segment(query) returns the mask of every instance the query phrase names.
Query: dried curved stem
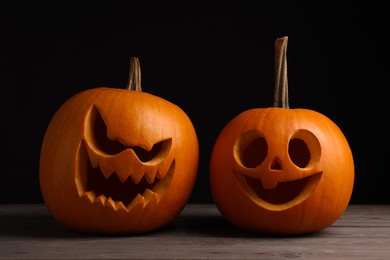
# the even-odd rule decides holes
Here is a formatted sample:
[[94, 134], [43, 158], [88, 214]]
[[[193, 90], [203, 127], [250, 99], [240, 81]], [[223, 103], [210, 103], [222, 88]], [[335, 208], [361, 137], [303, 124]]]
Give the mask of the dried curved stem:
[[128, 90], [142, 91], [141, 86], [141, 72], [139, 59], [136, 57], [131, 57], [130, 64], [130, 69], [129, 73], [128, 84], [126, 88]]
[[288, 36], [276, 39], [275, 46], [275, 82], [274, 103], [274, 107], [289, 108], [288, 91], [287, 63], [287, 50]]

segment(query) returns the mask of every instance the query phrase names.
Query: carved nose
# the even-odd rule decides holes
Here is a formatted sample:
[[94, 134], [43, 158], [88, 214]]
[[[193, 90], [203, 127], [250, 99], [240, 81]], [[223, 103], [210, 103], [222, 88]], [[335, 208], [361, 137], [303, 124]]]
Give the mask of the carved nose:
[[282, 164], [282, 163], [279, 157], [275, 157], [271, 163], [270, 168], [272, 170], [281, 170], [283, 169]]

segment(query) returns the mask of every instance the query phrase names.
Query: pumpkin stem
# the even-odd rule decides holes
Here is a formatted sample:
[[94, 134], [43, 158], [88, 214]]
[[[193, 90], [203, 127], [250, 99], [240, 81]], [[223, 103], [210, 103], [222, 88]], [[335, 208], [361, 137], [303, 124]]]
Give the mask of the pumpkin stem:
[[274, 107], [289, 108], [288, 91], [287, 68], [287, 50], [288, 36], [276, 39], [275, 46], [275, 80], [274, 103]]
[[141, 76], [140, 63], [138, 58], [136, 57], [131, 57], [130, 64], [130, 69], [129, 73], [128, 84], [126, 88], [128, 90], [142, 91], [141, 86]]

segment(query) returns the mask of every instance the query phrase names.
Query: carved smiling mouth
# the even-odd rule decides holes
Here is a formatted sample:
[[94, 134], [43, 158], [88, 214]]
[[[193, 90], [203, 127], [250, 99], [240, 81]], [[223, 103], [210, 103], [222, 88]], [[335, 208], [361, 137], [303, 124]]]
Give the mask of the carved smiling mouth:
[[285, 182], [278, 182], [274, 188], [269, 189], [265, 189], [260, 179], [236, 173], [235, 174], [241, 185], [249, 196], [260, 205], [265, 208], [271, 210], [284, 210], [300, 203], [307, 199], [313, 192], [322, 176], [322, 172], [320, 172], [304, 178]]
[[[169, 186], [173, 177], [175, 163], [174, 159], [169, 165], [169, 168], [165, 169], [168, 164], [164, 163], [160, 167], [153, 165], [136, 168], [131, 166], [127, 169], [122, 169], [114, 170], [114, 166], [119, 165], [114, 162], [127, 159], [128, 165], [135, 165], [135, 160], [128, 159], [133, 157], [129, 157], [130, 150], [125, 151], [117, 155], [103, 159], [89, 148], [87, 144], [83, 141], [80, 147], [78, 160], [88, 162], [83, 165], [79, 163], [79, 168], [76, 174], [76, 181], [79, 195], [91, 203], [96, 203], [106, 207], [110, 207], [116, 210], [124, 210], [128, 212], [137, 207], [145, 207], [152, 204], [157, 204]], [[111, 167], [106, 165], [112, 165]]]

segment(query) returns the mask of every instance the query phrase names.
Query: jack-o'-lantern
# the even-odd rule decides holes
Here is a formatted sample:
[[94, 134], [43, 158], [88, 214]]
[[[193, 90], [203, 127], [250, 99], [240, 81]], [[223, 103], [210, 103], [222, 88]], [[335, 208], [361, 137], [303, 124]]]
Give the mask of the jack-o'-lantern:
[[167, 225], [181, 212], [190, 196], [196, 179], [199, 151], [197, 135], [191, 121], [184, 111], [176, 105], [164, 99], [141, 90], [139, 58], [132, 57], [131, 62], [128, 89], [100, 87], [83, 91], [68, 99], [53, 116], [46, 131], [41, 149], [40, 166], [40, 186], [45, 204], [54, 218], [67, 227], [81, 232], [102, 233], [139, 233], [152, 231]]
[[224, 217], [234, 225], [247, 231], [285, 235], [309, 233], [318, 231], [334, 223], [343, 213], [349, 203], [353, 188], [354, 178], [354, 163], [352, 153], [346, 138], [338, 126], [327, 117], [316, 111], [301, 108], [291, 109], [288, 103], [286, 50], [288, 37], [276, 39], [275, 48], [275, 86], [274, 107], [249, 109], [236, 116], [222, 129], [214, 145], [210, 160], [210, 182], [212, 195], [216, 205]]

